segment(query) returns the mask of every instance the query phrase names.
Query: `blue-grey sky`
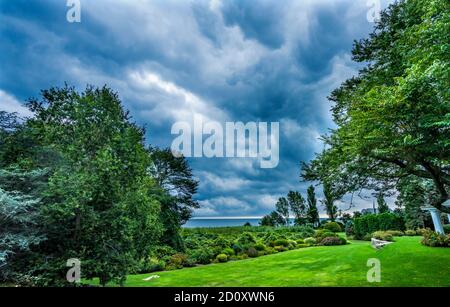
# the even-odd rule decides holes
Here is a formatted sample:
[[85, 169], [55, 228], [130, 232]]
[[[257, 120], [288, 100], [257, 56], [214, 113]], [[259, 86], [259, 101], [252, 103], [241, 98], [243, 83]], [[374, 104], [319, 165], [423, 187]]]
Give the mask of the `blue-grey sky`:
[[[29, 97], [37, 97], [41, 89], [68, 83], [82, 89], [88, 84], [100, 86], [106, 84], [116, 90], [136, 121], [147, 128], [147, 142], [159, 146], [169, 146], [174, 138], [170, 132], [172, 124], [177, 121], [190, 120], [196, 114], [215, 121], [280, 122], [280, 162], [276, 169], [261, 169], [256, 160], [235, 158], [223, 159], [190, 158], [191, 165], [201, 184], [197, 197], [202, 207], [195, 212], [195, 216], [260, 216], [272, 211], [277, 198], [294, 189], [304, 193], [308, 184], [299, 181], [299, 164], [312, 158], [323, 146], [318, 138], [333, 127], [326, 96], [346, 79], [357, 73], [359, 66], [351, 61], [351, 49], [353, 40], [366, 37], [374, 26], [366, 17], [377, 1], [355, 0], [237, 0], [171, 0], [167, 1], [81, 0], [81, 23], [69, 23], [66, 18], [67, 8], [65, 0], [0, 0], [0, 109], [28, 114], [20, 104]], [[355, 199], [357, 209], [370, 206], [371, 200]], [[322, 198], [321, 187], [317, 187], [318, 199]], [[386, 7], [386, 1], [381, 1], [381, 7]], [[349, 204], [341, 204], [342, 209]]]

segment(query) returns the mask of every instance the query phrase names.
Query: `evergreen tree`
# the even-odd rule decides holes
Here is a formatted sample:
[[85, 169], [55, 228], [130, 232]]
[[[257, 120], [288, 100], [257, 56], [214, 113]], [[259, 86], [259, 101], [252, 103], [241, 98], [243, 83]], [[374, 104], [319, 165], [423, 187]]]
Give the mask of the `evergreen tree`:
[[307, 192], [307, 221], [312, 224], [316, 227], [320, 224], [319, 214], [317, 206], [317, 200], [315, 194], [315, 190], [313, 186], [312, 185], [308, 187]]
[[385, 203], [384, 197], [382, 193], [378, 193], [377, 198], [377, 209], [379, 214], [385, 213], [390, 211], [389, 207], [386, 202]]

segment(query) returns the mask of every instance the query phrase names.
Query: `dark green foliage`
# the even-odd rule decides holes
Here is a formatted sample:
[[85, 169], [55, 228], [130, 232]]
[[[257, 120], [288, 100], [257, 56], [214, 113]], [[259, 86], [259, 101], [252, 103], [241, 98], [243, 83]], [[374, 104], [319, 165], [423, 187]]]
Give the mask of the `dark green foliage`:
[[450, 234], [450, 223], [449, 225], [445, 225], [443, 226], [444, 230], [444, 231], [446, 234]]
[[409, 229], [416, 229], [425, 227], [425, 214], [420, 208], [426, 204], [426, 199], [425, 195], [430, 192], [425, 189], [423, 185], [423, 181], [411, 177], [407, 177], [400, 181], [397, 187], [399, 194], [397, 198], [397, 206], [404, 208], [405, 220], [406, 227]]
[[282, 222], [278, 224], [285, 225], [289, 225], [289, 204], [288, 200], [284, 197], [280, 197], [282, 198], [279, 198], [276, 204], [276, 211], [278, 214], [280, 218], [280, 222]]
[[193, 253], [191, 255], [195, 262], [201, 264], [207, 264], [211, 263], [212, 259], [214, 259], [214, 251], [213, 253], [212, 249], [206, 248], [202, 248], [204, 249], [200, 249], [193, 251]]
[[328, 182], [324, 182], [323, 186], [324, 200], [322, 200], [322, 202], [324, 206], [328, 216], [331, 221], [335, 221], [338, 212], [338, 208], [334, 204], [335, 200], [336, 200], [340, 197], [334, 194], [331, 186]]
[[325, 150], [308, 164], [303, 164], [302, 173], [303, 179], [325, 182], [331, 178], [338, 183], [340, 193], [345, 194], [364, 189], [372, 189], [381, 188], [387, 190], [395, 188], [399, 179], [409, 176], [426, 180], [432, 187], [432, 191], [429, 195], [428, 203], [444, 213], [450, 213], [450, 208], [442, 205], [449, 198], [450, 175], [448, 167], [448, 158], [450, 154], [450, 103], [450, 68], [448, 39], [450, 2], [446, 0], [403, 0], [396, 1], [383, 12], [372, 33], [366, 38], [355, 42], [352, 52], [353, 60], [365, 65], [358, 75], [347, 80], [337, 89], [332, 92], [329, 98], [333, 104], [331, 110], [337, 127], [331, 131], [330, 135], [324, 136]]
[[342, 230], [341, 226], [338, 223], [334, 222], [329, 222], [325, 224], [324, 223], [323, 228], [332, 232], [341, 232]]
[[347, 236], [353, 236], [354, 234], [354, 228], [353, 230], [354, 225], [352, 220], [349, 220], [345, 225], [345, 232]]
[[30, 252], [32, 248], [38, 245], [46, 239], [45, 235], [42, 228], [39, 224], [39, 210], [41, 203], [38, 197], [42, 184], [46, 179], [48, 171], [46, 170], [25, 171], [17, 168], [6, 170], [0, 169], [0, 280], [6, 280], [20, 282], [23, 280], [25, 274], [21, 274], [21, 268], [14, 264], [14, 260], [25, 257]]
[[380, 214], [384, 213], [389, 212], [389, 208], [387, 204], [384, 199], [384, 197], [382, 193], [379, 193], [377, 196], [377, 209], [379, 214]]
[[376, 231], [383, 230], [383, 231], [392, 230], [398, 230], [402, 231], [405, 230], [404, 220], [396, 214], [390, 213], [385, 213], [376, 215], [374, 214], [365, 215], [361, 217], [354, 219], [354, 225], [353, 229], [355, 238], [360, 239], [364, 238], [365, 234], [370, 234]]
[[183, 157], [174, 156], [169, 148], [161, 149], [151, 146], [148, 150], [151, 162], [149, 169], [151, 177], [156, 180], [157, 186], [164, 191], [158, 191], [160, 195], [158, 199], [161, 205], [160, 217], [165, 229], [161, 242], [168, 244], [178, 250], [183, 252], [184, 248], [183, 243], [179, 234], [180, 228], [192, 215], [192, 210], [199, 207], [198, 202], [193, 199], [193, 195], [197, 192], [198, 182], [193, 176], [192, 171], [188, 164], [187, 160]]
[[289, 191], [287, 195], [287, 199], [289, 204], [290, 209], [294, 215], [295, 219], [294, 224], [297, 225], [304, 225], [306, 221], [306, 205], [305, 200], [301, 194], [299, 192], [295, 191]]
[[253, 247], [251, 247], [247, 249], [246, 253], [249, 257], [253, 258], [258, 257], [258, 251]]
[[306, 217], [308, 222], [314, 225], [314, 227], [318, 226], [320, 222], [318, 209], [317, 206], [317, 202], [315, 194], [315, 190], [313, 186], [312, 185], [308, 187], [307, 192], [307, 214], [306, 212], [307, 217]]

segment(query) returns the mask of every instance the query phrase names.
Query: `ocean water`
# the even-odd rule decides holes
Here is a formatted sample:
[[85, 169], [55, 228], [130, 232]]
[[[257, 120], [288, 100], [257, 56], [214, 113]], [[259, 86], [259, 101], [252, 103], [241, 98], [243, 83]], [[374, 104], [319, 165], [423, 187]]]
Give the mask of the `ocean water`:
[[214, 227], [223, 227], [240, 226], [244, 226], [248, 222], [253, 226], [259, 226], [260, 218], [238, 218], [216, 219], [218, 218], [212, 219], [204, 219], [206, 218], [199, 219], [195, 219], [195, 218], [188, 221], [183, 227], [187, 228], [191, 228]]

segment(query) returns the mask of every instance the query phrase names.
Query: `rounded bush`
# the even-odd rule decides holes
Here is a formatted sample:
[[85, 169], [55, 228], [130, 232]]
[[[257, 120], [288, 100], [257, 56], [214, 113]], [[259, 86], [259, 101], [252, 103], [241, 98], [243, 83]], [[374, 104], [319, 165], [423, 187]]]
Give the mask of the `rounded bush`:
[[227, 255], [227, 256], [231, 256], [235, 255], [235, 253], [233, 249], [229, 247], [228, 247], [224, 249], [223, 249], [221, 253]]
[[227, 262], [228, 260], [228, 256], [225, 254], [220, 254], [216, 256], [217, 261], [221, 263]]
[[316, 244], [316, 239], [312, 237], [309, 237], [305, 239], [304, 242], [304, 243], [308, 245], [312, 245]]
[[275, 246], [274, 249], [278, 252], [282, 252], [287, 251], [287, 248], [283, 246]]
[[372, 234], [372, 238], [379, 239], [377, 240], [389, 241], [393, 241], [393, 236], [390, 232], [384, 231], [377, 231]]
[[344, 238], [338, 237], [334, 237], [335, 236], [331, 237], [325, 237], [320, 243], [320, 245], [328, 246], [337, 245], [342, 245], [346, 244], [346, 240]]
[[255, 244], [254, 248], [258, 251], [263, 251], [267, 248], [266, 247], [263, 243], [259, 243]]
[[246, 253], [249, 257], [254, 258], [259, 256], [258, 252], [254, 247], [250, 247], [246, 252]]
[[334, 222], [328, 222], [322, 227], [325, 229], [335, 233], [337, 232], [341, 232], [342, 230], [341, 226], [338, 223]]
[[406, 230], [405, 233], [406, 236], [416, 236], [417, 234], [418, 233], [414, 230]]
[[430, 230], [426, 230], [425, 232], [424, 230], [423, 237], [421, 243], [424, 245], [432, 247], [450, 247], [450, 235], [444, 235]]
[[276, 246], [281, 246], [288, 247], [289, 245], [289, 241], [286, 239], [279, 239], [275, 241], [274, 244]]

